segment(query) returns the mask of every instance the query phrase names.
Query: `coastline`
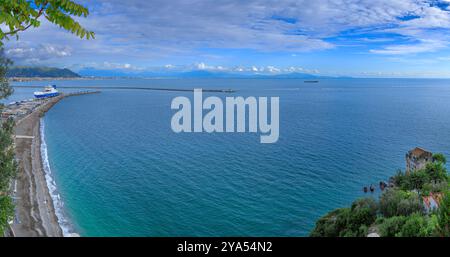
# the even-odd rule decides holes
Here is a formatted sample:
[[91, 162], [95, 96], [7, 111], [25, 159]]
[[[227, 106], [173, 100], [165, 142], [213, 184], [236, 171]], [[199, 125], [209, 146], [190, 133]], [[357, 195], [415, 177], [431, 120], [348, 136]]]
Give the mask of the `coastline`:
[[50, 237], [63, 236], [61, 228], [60, 228], [51, 197], [48, 189], [44, 171], [41, 152], [40, 117], [55, 104], [61, 100], [64, 96], [60, 96], [52, 99], [40, 106], [33, 112], [16, 122], [15, 131], [15, 135], [28, 136], [31, 138], [20, 138], [16, 136], [15, 141], [15, 152], [18, 165], [18, 170], [14, 186], [14, 198], [16, 209], [14, 222], [11, 226], [12, 235], [19, 237], [48, 236]]
[[[45, 142], [43, 140], [43, 125], [41, 119], [48, 110], [61, 100], [66, 97], [85, 94], [98, 93], [98, 91], [94, 92], [83, 92], [67, 94], [67, 95], [62, 94], [56, 97], [49, 99], [40, 105], [30, 113], [22, 118], [16, 120], [14, 145], [15, 143], [15, 154], [18, 166], [17, 174], [13, 184], [13, 197], [15, 205], [15, 216], [13, 222], [10, 226], [9, 235], [17, 237], [47, 237], [80, 236], [75, 233], [71, 234], [61, 223], [66, 223], [65, 219], [61, 216], [61, 212], [55, 209], [55, 201], [58, 196], [52, 194], [56, 190], [54, 182], [50, 175], [50, 170], [48, 170], [48, 163], [43, 163], [46, 156]], [[56, 202], [57, 206], [62, 204]]]

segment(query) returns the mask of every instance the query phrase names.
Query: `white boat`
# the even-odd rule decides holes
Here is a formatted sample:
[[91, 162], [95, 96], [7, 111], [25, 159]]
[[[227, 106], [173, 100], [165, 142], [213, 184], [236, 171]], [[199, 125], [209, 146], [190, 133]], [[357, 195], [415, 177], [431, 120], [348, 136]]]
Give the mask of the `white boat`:
[[56, 89], [56, 85], [51, 85], [53, 86], [46, 86], [43, 91], [40, 91], [34, 92], [34, 96], [37, 98], [48, 98], [58, 96], [59, 94], [58, 90]]

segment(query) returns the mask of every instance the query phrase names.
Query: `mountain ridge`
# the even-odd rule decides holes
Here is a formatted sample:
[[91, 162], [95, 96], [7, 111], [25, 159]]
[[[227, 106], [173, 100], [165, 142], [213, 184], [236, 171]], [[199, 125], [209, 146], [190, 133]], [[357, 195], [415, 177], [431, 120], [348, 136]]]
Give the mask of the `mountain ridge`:
[[46, 67], [30, 66], [13, 66], [8, 69], [6, 76], [10, 78], [15, 77], [27, 77], [40, 78], [44, 77], [51, 78], [77, 78], [82, 77], [78, 74], [69, 69], [65, 68]]

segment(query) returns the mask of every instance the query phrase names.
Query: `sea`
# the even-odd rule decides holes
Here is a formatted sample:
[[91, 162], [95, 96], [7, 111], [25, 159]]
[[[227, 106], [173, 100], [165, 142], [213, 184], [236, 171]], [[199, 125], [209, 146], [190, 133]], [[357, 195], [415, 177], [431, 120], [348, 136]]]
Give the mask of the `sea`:
[[[33, 89], [20, 86], [42, 86], [53, 83], [61, 87], [99, 87], [102, 93], [65, 98], [56, 105], [42, 118], [44, 167], [51, 176], [52, 193], [60, 220], [66, 234], [75, 233], [86, 236], [308, 236], [318, 218], [335, 208], [348, 206], [355, 200], [362, 197], [377, 197], [379, 189], [373, 194], [363, 193], [363, 187], [384, 181], [405, 167], [405, 152], [417, 146], [450, 156], [450, 80], [430, 79], [320, 79], [318, 83], [305, 83], [300, 79], [123, 79], [14, 82], [15, 92], [5, 103], [32, 98]], [[171, 101], [180, 95], [193, 99], [193, 92], [137, 90], [132, 87], [187, 89], [233, 89], [233, 93], [204, 93], [204, 97], [215, 96], [222, 98], [232, 96], [279, 97], [280, 133], [278, 143], [261, 145], [259, 133], [173, 133], [170, 120], [176, 111], [171, 109]], [[77, 91], [77, 89], [59, 89], [63, 91]]]

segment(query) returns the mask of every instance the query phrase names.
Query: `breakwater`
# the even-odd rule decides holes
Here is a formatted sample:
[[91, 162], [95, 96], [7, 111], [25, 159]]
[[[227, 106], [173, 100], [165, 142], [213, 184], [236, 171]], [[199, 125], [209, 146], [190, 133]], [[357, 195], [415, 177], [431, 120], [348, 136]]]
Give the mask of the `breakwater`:
[[[100, 87], [92, 86], [59, 86], [58, 89], [76, 89], [97, 90], [106, 90], [104, 89], [111, 90], [140, 90], [159, 91], [163, 91], [184, 92], [192, 92], [195, 90], [193, 89], [172, 88], [168, 88], [146, 87], [110, 87], [104, 86]], [[202, 89], [203, 92], [227, 93], [232, 93], [236, 92], [235, 90], [231, 89]], [[42, 88], [42, 86], [14, 86], [12, 87], [19, 88]]]

